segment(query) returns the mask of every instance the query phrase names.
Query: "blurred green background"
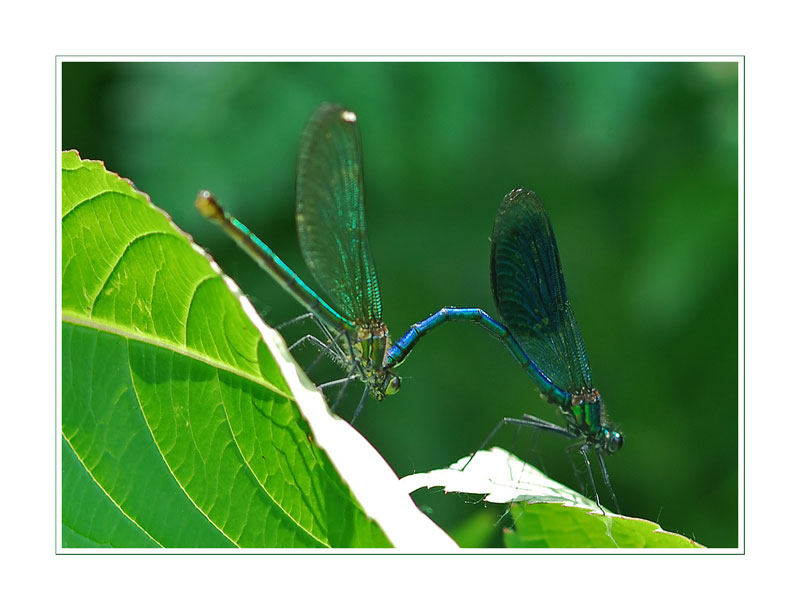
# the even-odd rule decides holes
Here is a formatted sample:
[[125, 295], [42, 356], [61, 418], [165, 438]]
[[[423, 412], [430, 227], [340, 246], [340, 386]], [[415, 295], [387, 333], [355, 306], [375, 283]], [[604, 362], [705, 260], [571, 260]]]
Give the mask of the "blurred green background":
[[[537, 192], [548, 210], [556, 232], [570, 297], [590, 355], [594, 380], [605, 400], [611, 420], [625, 433], [625, 448], [606, 462], [624, 514], [648, 518], [711, 547], [737, 546], [737, 110], [737, 65], [733, 63], [381, 63], [67, 63], [63, 64], [63, 149], [73, 149], [131, 180], [211, 253], [252, 299], [268, 323], [280, 324], [302, 313], [300, 307], [192, 207], [197, 190], [207, 187], [308, 282], [314, 284], [299, 252], [294, 221], [294, 169], [299, 136], [309, 115], [321, 101], [340, 102], [358, 113], [363, 137], [368, 225], [383, 295], [385, 320], [395, 337], [442, 305], [477, 306], [496, 314], [489, 286], [489, 238], [496, 209], [507, 191], [523, 185]], [[399, 370], [405, 379], [401, 393], [379, 404], [371, 400], [355, 425], [401, 475], [445, 466], [476, 449], [501, 417], [532, 413], [558, 423], [559, 417], [499, 343], [472, 325], [449, 324], [428, 336]], [[464, 545], [496, 545], [509, 516], [472, 498], [433, 491], [414, 494], [419, 505]], [[504, 430], [493, 441], [544, 469], [550, 476], [581, 489], [564, 451], [567, 441], [529, 431]], [[311, 373], [317, 383], [334, 378], [338, 372], [322, 365]], [[351, 389], [342, 408], [345, 417], [354, 409], [361, 388]], [[284, 330], [289, 343], [310, 329], [296, 326]], [[305, 366], [316, 356], [311, 350], [296, 354]]]

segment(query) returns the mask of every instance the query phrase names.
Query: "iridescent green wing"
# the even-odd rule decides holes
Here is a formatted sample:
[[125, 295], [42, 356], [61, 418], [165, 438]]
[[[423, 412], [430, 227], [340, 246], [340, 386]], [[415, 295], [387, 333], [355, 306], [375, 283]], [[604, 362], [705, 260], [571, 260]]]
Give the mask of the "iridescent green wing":
[[344, 316], [357, 323], [380, 321], [382, 316], [380, 292], [371, 249], [367, 236], [364, 204], [363, 167], [361, 141], [355, 113], [337, 105], [323, 104], [312, 115], [302, 135], [298, 157], [296, 191], [298, 232], [301, 249], [307, 265], [335, 308]]
[[496, 305], [506, 325], [528, 355], [556, 386], [570, 392], [591, 387], [591, 373], [583, 341], [568, 298], [554, 233], [547, 213], [535, 194], [525, 189], [516, 189], [506, 196], [496, 215], [492, 238], [491, 267], [492, 289]]

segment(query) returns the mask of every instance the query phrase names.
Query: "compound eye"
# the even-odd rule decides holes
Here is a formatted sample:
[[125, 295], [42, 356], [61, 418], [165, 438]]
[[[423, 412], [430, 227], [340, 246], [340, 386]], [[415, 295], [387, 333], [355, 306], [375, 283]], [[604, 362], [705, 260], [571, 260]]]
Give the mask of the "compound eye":
[[606, 448], [609, 453], [614, 453], [622, 448], [623, 442], [623, 436], [617, 431], [611, 431], [607, 441]]
[[390, 395], [396, 394], [399, 390], [401, 385], [401, 378], [395, 375], [392, 375], [386, 387], [385, 394]]

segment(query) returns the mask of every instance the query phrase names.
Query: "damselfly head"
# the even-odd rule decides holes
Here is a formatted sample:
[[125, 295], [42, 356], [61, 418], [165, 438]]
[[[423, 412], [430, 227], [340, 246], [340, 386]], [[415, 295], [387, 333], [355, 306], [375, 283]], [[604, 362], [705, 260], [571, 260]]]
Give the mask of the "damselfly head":
[[617, 452], [623, 445], [623, 435], [618, 431], [604, 426], [602, 430], [602, 446], [603, 450], [610, 454]]
[[396, 394], [400, 390], [401, 384], [401, 378], [397, 375], [391, 371], [387, 371], [382, 390], [384, 395], [388, 396]]

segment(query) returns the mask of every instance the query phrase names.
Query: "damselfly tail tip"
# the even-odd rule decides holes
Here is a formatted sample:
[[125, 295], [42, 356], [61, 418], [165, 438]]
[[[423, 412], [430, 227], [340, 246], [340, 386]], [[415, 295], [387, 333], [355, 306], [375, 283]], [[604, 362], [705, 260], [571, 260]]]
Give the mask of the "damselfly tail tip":
[[198, 194], [195, 203], [196, 207], [204, 217], [211, 219], [219, 219], [224, 216], [224, 212], [214, 196], [209, 190], [201, 190]]

